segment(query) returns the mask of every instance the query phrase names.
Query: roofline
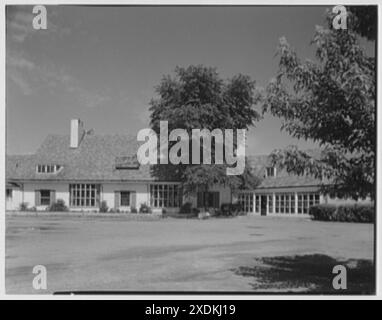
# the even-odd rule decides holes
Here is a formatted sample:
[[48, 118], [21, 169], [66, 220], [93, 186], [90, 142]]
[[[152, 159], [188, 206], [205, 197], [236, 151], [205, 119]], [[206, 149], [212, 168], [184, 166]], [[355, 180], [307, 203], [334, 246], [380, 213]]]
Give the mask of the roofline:
[[95, 179], [91, 180], [87, 179], [38, 179], [21, 179], [7, 178], [6, 181], [9, 182], [13, 181], [18, 182], [71, 182], [75, 183], [86, 182], [98, 183], [107, 182], [125, 182], [123, 183], [132, 182], [155, 182], [176, 183], [181, 183], [180, 181], [158, 180], [150, 179], [152, 180], [135, 179], [137, 180], [128, 179], [130, 180], [117, 180], [99, 179]]

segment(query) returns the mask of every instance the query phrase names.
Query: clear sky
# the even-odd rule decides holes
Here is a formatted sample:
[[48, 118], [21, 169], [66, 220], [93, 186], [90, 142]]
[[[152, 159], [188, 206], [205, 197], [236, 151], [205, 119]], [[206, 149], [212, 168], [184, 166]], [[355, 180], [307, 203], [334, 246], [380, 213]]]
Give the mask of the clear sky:
[[[87, 129], [93, 128], [99, 134], [121, 133], [134, 134], [149, 124], [149, 102], [155, 95], [154, 88], [165, 74], [171, 74], [176, 66], [199, 64], [216, 67], [222, 77], [227, 78], [239, 73], [247, 74], [261, 86], [265, 86], [277, 69], [278, 59], [274, 54], [280, 37], [285, 36], [301, 58], [314, 58], [314, 47], [310, 45], [316, 25], [325, 25], [324, 14], [327, 7], [108, 7], [46, 6], [48, 13], [48, 30], [34, 30], [32, 26], [32, 6], [12, 6], [7, 10], [6, 72], [7, 153], [12, 154], [33, 153], [48, 133], [69, 134], [70, 118], [82, 118]], [[280, 120], [268, 116], [249, 131], [247, 154], [263, 154], [290, 144], [296, 144], [303, 148], [313, 147], [312, 143], [293, 139], [284, 132], [280, 132]]]

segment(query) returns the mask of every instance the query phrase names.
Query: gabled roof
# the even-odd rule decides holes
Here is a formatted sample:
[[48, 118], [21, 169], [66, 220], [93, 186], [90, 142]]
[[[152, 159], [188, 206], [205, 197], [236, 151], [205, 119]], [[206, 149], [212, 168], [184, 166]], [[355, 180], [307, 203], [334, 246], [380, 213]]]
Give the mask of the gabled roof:
[[[311, 176], [307, 175], [300, 176], [288, 173], [285, 169], [282, 170], [278, 167], [276, 177], [266, 177], [266, 168], [271, 166], [271, 163], [269, 155], [258, 155], [256, 156], [248, 156], [247, 160], [254, 174], [262, 178], [265, 177], [261, 183], [257, 188], [260, 189], [274, 188], [291, 187], [315, 186], [320, 185], [322, 181]], [[315, 156], [318, 156], [320, 150], [307, 150], [307, 152]]]
[[6, 176], [8, 180], [8, 178], [17, 179], [24, 179], [25, 177], [30, 175], [30, 170], [34, 165], [34, 157], [36, 156], [32, 155], [28, 154], [29, 155], [7, 155], [6, 160]]
[[[131, 167], [117, 170], [116, 165], [123, 159], [130, 159], [136, 156], [139, 145], [135, 137], [123, 135], [102, 135], [86, 134], [77, 149], [70, 148], [70, 135], [48, 135], [34, 155], [7, 155], [6, 172], [7, 180], [17, 180], [76, 181], [150, 181], [157, 180], [150, 174], [150, 165], [139, 165], [138, 169]], [[266, 167], [270, 165], [269, 155], [258, 155], [256, 156], [248, 156], [248, 164], [256, 175], [265, 178], [258, 188], [270, 188], [320, 185], [321, 181], [309, 176], [298, 176], [289, 174], [284, 170], [277, 170], [277, 177], [265, 177]], [[64, 166], [56, 174], [44, 174], [35, 172], [38, 164], [52, 164]]]
[[[84, 180], [129, 181], [153, 180], [150, 174], [150, 170], [149, 166], [141, 166], [137, 169], [117, 170], [115, 166], [115, 161], [117, 157], [131, 156], [137, 152], [138, 144], [135, 138], [122, 135], [88, 135], [84, 136], [78, 148], [74, 149], [70, 148], [70, 135], [48, 135], [38, 150], [31, 158], [26, 159], [16, 158], [19, 156], [8, 156], [7, 175], [7, 179], [44, 180]], [[55, 164], [63, 166], [62, 170], [55, 174], [42, 174], [36, 172], [36, 164]], [[21, 165], [22, 170], [15, 170], [15, 161]]]

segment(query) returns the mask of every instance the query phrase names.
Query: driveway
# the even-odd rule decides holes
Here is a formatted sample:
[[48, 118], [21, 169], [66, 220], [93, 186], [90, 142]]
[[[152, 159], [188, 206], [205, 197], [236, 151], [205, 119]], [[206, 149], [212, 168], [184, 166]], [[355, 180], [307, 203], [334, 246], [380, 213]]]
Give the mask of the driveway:
[[[254, 292], [286, 292], [369, 293], [374, 291], [373, 258], [374, 225], [368, 224], [311, 221], [307, 219], [279, 217], [244, 217], [204, 220], [167, 218], [155, 221], [133, 221], [121, 218], [57, 217], [27, 217], [6, 215], [6, 293], [51, 293], [61, 291], [98, 291], [120, 290], [132, 292], [141, 291], [155, 291]], [[339, 292], [332, 289], [332, 269], [337, 263], [347, 267], [347, 290]], [[44, 265], [47, 271], [47, 290], [35, 290], [32, 286], [33, 276], [32, 270], [35, 265]]]

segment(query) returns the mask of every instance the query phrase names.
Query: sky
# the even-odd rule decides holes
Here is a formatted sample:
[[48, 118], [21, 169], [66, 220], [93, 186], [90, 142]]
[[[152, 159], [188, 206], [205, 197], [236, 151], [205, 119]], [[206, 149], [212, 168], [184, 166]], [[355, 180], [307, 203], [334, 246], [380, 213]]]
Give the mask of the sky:
[[[239, 73], [248, 75], [261, 87], [265, 87], [277, 70], [278, 60], [275, 54], [279, 38], [285, 36], [301, 58], [314, 59], [314, 47], [310, 44], [316, 25], [325, 25], [324, 14], [327, 7], [113, 7], [79, 6], [47, 6], [47, 30], [34, 30], [32, 24], [33, 17], [32, 6], [7, 6], [6, 58], [6, 125], [8, 154], [25, 154], [35, 152], [47, 134], [69, 134], [71, 118], [81, 118], [86, 129], [93, 129], [98, 134], [123, 134], [136, 135], [139, 130], [149, 126], [149, 101], [156, 97], [155, 90], [163, 75], [172, 74], [176, 66], [186, 67], [193, 64], [201, 64], [217, 68], [218, 72], [225, 80]], [[270, 116], [267, 116], [248, 131], [247, 154], [266, 154], [277, 148], [282, 148], [292, 144], [304, 149], [316, 147], [312, 142], [292, 138], [285, 132], [280, 132], [281, 120]]]

